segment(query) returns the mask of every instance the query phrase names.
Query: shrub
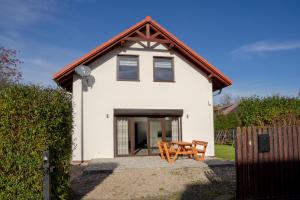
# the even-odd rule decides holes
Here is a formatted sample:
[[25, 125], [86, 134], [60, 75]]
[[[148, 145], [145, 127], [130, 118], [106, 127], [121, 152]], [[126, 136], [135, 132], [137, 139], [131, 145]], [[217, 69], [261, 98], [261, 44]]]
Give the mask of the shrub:
[[51, 165], [55, 167], [51, 175], [51, 191], [53, 199], [68, 199], [70, 186], [69, 179], [69, 165], [71, 157], [71, 144], [72, 114], [71, 95], [59, 89], [43, 88], [38, 86], [28, 85], [15, 85], [3, 87], [0, 91], [0, 199], [42, 199], [42, 188], [43, 172], [41, 169], [43, 163], [42, 154], [47, 148], [50, 152], [51, 160]]
[[243, 126], [249, 126], [251, 125], [262, 126], [278, 124], [285, 125], [291, 125], [299, 122], [300, 118], [300, 99], [292, 97], [286, 97], [276, 96], [260, 98], [261, 97], [253, 96], [255, 97], [243, 98], [239, 105], [238, 112], [241, 122]]
[[240, 126], [240, 120], [237, 114], [233, 112], [226, 115], [221, 115], [223, 114], [217, 115], [215, 116], [214, 123], [215, 130], [225, 130], [234, 129], [239, 126]]
[[280, 96], [262, 97], [255, 96], [251, 97], [241, 98], [238, 108], [236, 112], [225, 115], [220, 114], [215, 116], [214, 120], [215, 130], [224, 130], [233, 129], [239, 126], [264, 126], [281, 125], [285, 126], [290, 125], [300, 124], [300, 97], [286, 97]]

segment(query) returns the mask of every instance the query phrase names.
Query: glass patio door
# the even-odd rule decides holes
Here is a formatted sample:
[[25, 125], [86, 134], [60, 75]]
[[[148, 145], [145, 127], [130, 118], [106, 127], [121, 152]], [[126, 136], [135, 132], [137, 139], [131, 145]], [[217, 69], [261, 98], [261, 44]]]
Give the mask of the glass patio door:
[[149, 142], [148, 146], [149, 154], [154, 154], [158, 153], [157, 144], [158, 141], [162, 141], [163, 139], [163, 134], [162, 119], [160, 118], [156, 118], [158, 119], [149, 119]]
[[167, 142], [176, 141], [180, 140], [179, 127], [179, 121], [177, 117], [165, 117], [163, 118], [149, 118], [149, 145], [148, 143], [149, 154], [155, 154], [159, 153], [157, 145], [158, 140], [159, 141], [165, 141]]
[[176, 117], [161, 117], [157, 118], [153, 117], [116, 117], [116, 144], [115, 148], [117, 156], [144, 155], [149, 155], [158, 154], [159, 152], [157, 145], [157, 141], [164, 141], [168, 142], [180, 140], [181, 139], [180, 126], [180, 118]]
[[179, 135], [180, 137], [179, 130], [179, 122], [178, 118], [170, 117], [165, 117], [164, 120], [165, 132], [165, 136], [164, 141], [169, 142], [174, 141], [178, 141], [180, 140]]

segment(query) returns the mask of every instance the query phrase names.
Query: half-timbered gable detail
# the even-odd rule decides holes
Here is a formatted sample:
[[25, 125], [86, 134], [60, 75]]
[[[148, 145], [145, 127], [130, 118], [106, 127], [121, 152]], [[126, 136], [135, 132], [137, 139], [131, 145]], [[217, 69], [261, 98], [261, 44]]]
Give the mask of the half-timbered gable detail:
[[[146, 17], [145, 19], [122, 32], [114, 37], [68, 65], [53, 75], [53, 79], [62, 87], [72, 92], [74, 109], [74, 129], [73, 140], [75, 147], [73, 153], [73, 160], [81, 161], [96, 158], [110, 158], [120, 156], [153, 155], [158, 154], [157, 141], [166, 141], [185, 140], [183, 141], [203, 140], [208, 142], [206, 155], [214, 156], [213, 105], [213, 92], [233, 84], [230, 79], [150, 17]], [[83, 65], [90, 69], [89, 79], [84, 81], [74, 70]]]

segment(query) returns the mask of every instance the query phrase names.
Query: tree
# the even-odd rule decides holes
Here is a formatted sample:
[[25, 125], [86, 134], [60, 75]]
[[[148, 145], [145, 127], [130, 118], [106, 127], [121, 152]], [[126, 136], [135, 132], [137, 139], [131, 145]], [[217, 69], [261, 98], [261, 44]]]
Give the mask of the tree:
[[228, 105], [233, 103], [233, 98], [231, 94], [225, 94], [227, 93], [223, 94], [220, 98], [220, 104], [223, 105]]
[[23, 62], [17, 58], [17, 51], [13, 49], [3, 48], [5, 47], [0, 47], [0, 86], [8, 84], [12, 84], [17, 83], [22, 79], [22, 74], [20, 70], [19, 65], [20, 64]]

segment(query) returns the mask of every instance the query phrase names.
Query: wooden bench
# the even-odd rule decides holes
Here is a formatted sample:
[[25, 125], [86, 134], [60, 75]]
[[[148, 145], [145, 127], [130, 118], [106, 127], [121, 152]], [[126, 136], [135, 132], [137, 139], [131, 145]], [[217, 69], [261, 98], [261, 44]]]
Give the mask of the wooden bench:
[[207, 148], [208, 142], [202, 141], [194, 140], [192, 141], [194, 152], [194, 156], [197, 161], [203, 161], [205, 157], [206, 150]]

